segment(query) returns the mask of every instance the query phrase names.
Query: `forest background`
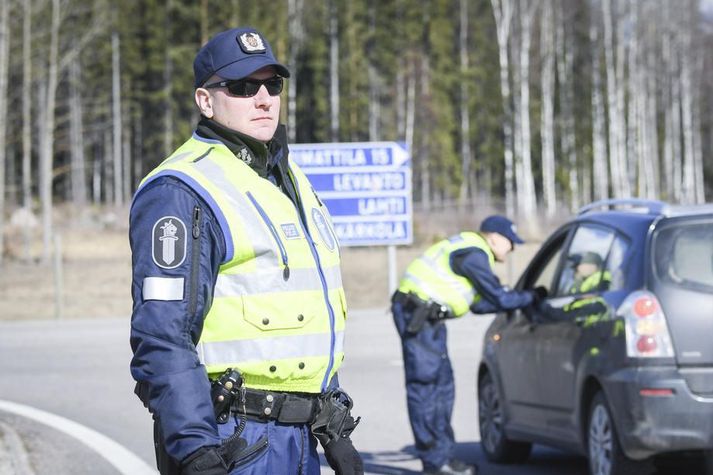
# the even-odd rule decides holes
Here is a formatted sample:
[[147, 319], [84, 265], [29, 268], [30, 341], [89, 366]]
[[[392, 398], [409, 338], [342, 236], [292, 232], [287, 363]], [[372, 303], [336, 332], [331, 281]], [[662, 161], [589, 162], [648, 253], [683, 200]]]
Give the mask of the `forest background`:
[[[130, 277], [126, 224], [131, 195], [140, 179], [189, 136], [198, 118], [193, 101], [192, 61], [198, 48], [213, 34], [236, 25], [253, 25], [263, 32], [292, 74], [283, 92], [282, 115], [292, 143], [393, 140], [406, 142], [412, 157], [417, 246], [477, 223], [479, 218], [494, 210], [512, 215], [535, 238], [582, 205], [596, 199], [638, 197], [681, 203], [703, 203], [713, 191], [713, 97], [713, 0], [276, 0], [269, 2], [238, 0], [1, 0], [0, 5], [0, 265], [0, 318], [35, 313], [84, 301], [94, 310], [103, 304], [116, 315], [126, 312]], [[73, 283], [80, 289], [62, 305], [59, 287]], [[86, 282], [107, 284], [93, 298], [86, 293]], [[35, 300], [43, 311], [27, 306]], [[87, 309], [66, 312], [85, 315]]]

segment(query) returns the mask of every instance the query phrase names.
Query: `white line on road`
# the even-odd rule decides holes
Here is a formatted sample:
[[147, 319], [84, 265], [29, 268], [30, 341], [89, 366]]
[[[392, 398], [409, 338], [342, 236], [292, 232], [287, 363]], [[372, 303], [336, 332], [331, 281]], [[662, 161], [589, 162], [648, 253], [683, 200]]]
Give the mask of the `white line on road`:
[[147, 464], [141, 459], [121, 445], [109, 438], [87, 427], [65, 418], [36, 408], [8, 401], [0, 400], [0, 409], [29, 418], [58, 430], [75, 438], [89, 447], [105, 459], [121, 473], [127, 475], [156, 475], [157, 471]]

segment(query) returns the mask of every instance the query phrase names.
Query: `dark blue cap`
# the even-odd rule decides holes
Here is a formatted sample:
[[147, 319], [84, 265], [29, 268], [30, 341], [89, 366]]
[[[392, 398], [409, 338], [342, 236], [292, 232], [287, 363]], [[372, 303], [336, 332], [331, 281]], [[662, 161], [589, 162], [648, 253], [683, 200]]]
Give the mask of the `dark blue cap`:
[[492, 215], [483, 220], [480, 227], [480, 231], [487, 232], [495, 232], [509, 239], [513, 244], [521, 244], [525, 242], [516, 234], [516, 227], [512, 221], [505, 217], [500, 215]]
[[261, 68], [268, 66], [274, 66], [278, 75], [285, 77], [290, 77], [289, 70], [283, 65], [277, 62], [267, 41], [258, 31], [250, 27], [242, 27], [221, 32], [211, 38], [198, 52], [194, 61], [194, 84], [196, 88], [203, 86], [208, 79], [215, 74], [225, 80], [235, 80], [245, 78]]

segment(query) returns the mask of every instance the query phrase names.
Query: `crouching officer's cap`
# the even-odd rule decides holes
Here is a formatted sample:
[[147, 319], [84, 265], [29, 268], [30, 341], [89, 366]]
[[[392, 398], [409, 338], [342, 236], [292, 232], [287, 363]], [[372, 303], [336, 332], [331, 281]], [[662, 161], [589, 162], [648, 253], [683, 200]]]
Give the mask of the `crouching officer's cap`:
[[203, 86], [208, 79], [215, 74], [226, 80], [236, 80], [244, 78], [265, 66], [274, 66], [278, 75], [286, 78], [290, 76], [289, 70], [275, 59], [271, 47], [265, 38], [254, 28], [244, 27], [229, 30], [219, 33], [211, 38], [198, 52], [194, 61], [194, 84], [196, 88]]
[[514, 244], [521, 244], [525, 242], [516, 234], [516, 227], [512, 221], [505, 217], [500, 215], [492, 215], [483, 220], [480, 227], [480, 231], [485, 232], [494, 232], [500, 234], [510, 240]]

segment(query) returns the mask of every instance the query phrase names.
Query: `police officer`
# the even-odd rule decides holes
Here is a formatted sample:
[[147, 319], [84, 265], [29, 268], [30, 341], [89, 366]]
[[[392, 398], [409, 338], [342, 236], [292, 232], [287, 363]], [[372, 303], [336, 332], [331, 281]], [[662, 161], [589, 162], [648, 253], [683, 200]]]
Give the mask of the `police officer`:
[[434, 244], [408, 266], [397, 290], [392, 298], [392, 313], [402, 344], [406, 384], [408, 412], [417, 450], [423, 464], [424, 473], [472, 475], [477, 474], [477, 467], [453, 458], [455, 440], [450, 421], [455, 397], [452, 367], [447, 352], [447, 337], [444, 319], [462, 316], [470, 310], [475, 313], [491, 313], [496, 311], [520, 308], [531, 304], [536, 294], [532, 291], [510, 291], [502, 286], [491, 269], [495, 261], [503, 262], [516, 244], [523, 243], [510, 219], [496, 215], [487, 218], [481, 223], [480, 232], [463, 232]]
[[217, 34], [201, 48], [194, 60], [195, 100], [201, 116], [193, 135], [142, 181], [133, 201], [130, 216], [130, 239], [133, 263], [131, 345], [134, 353], [130, 371], [137, 382], [136, 393], [154, 416], [157, 463], [162, 474], [215, 475], [242, 473], [267, 474], [318, 474], [320, 470], [316, 446], [318, 438], [330, 464], [338, 474], [363, 474], [362, 463], [348, 436], [357, 423], [350, 414], [351, 400], [338, 386], [337, 372], [342, 361], [346, 306], [341, 281], [339, 253], [329, 214], [300, 169], [288, 159], [285, 128], [278, 124], [283, 83], [290, 74], [286, 67], [276, 61], [268, 41], [253, 28], [237, 28]]
[[572, 294], [589, 292], [608, 289], [611, 282], [611, 274], [607, 271], [602, 270], [603, 261], [601, 256], [595, 252], [587, 251], [579, 259], [575, 268], [574, 279], [569, 291]]

